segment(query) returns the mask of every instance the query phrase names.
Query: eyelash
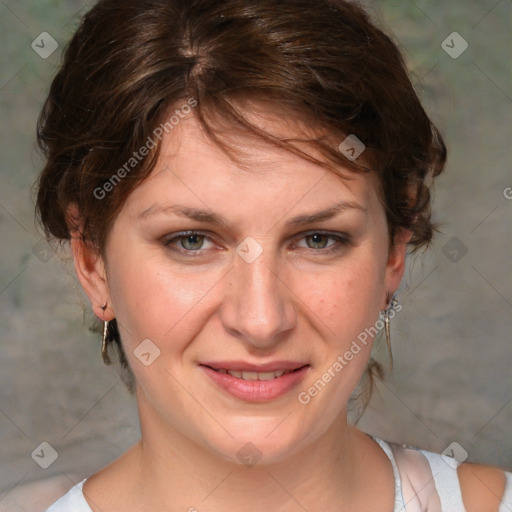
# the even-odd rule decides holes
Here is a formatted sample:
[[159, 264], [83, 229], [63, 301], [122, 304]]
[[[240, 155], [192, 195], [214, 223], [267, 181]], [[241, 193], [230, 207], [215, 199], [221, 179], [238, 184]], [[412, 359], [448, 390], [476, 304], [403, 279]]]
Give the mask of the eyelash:
[[[201, 257], [203, 249], [189, 250], [172, 247], [172, 243], [186, 238], [193, 235], [197, 235], [213, 242], [212, 238], [205, 233], [198, 231], [187, 231], [171, 237], [164, 237], [162, 240], [162, 244], [171, 251], [191, 257]], [[311, 231], [304, 234], [297, 240], [300, 240], [317, 235], [325, 236], [329, 239], [333, 239], [337, 242], [331, 246], [321, 249], [305, 248], [312, 251], [319, 251], [324, 255], [333, 254], [341, 250], [342, 248], [350, 243], [350, 238], [346, 235], [336, 235], [331, 233], [320, 231]]]

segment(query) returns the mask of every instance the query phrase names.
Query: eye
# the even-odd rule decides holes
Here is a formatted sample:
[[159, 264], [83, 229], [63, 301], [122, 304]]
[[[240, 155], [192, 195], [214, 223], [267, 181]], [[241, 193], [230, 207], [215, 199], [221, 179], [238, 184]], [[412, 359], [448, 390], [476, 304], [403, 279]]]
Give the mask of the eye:
[[305, 239], [307, 241], [311, 241], [312, 248], [308, 242], [308, 247], [315, 249], [321, 249], [325, 248], [328, 241], [331, 237], [327, 235], [319, 233], [314, 233], [316, 234], [306, 236]]
[[[210, 236], [200, 232], [190, 231], [163, 237], [162, 244], [168, 249], [179, 254], [191, 256], [199, 256], [209, 249], [215, 246]], [[311, 232], [298, 239], [297, 247], [311, 250], [320, 254], [328, 254], [336, 252], [340, 250], [350, 242], [348, 235], [337, 234], [318, 232]], [[301, 245], [302, 241], [306, 241], [306, 246]], [[211, 245], [205, 247], [205, 243], [210, 243]]]
[[184, 249], [191, 250], [196, 250], [201, 249], [205, 239], [205, 236], [196, 234], [188, 235], [180, 238], [181, 244]]
[[163, 244], [170, 249], [179, 252], [190, 252], [199, 251], [206, 248], [204, 246], [205, 241], [212, 243], [210, 239], [207, 235], [197, 232], [188, 232], [169, 237], [165, 237], [163, 240]]
[[[299, 240], [306, 240], [306, 248], [318, 251], [324, 253], [329, 253], [336, 252], [349, 243], [349, 240], [347, 236], [335, 235], [331, 233], [314, 232], [306, 235]], [[299, 247], [305, 247], [298, 244], [296, 245]], [[330, 239], [332, 243], [328, 244]]]

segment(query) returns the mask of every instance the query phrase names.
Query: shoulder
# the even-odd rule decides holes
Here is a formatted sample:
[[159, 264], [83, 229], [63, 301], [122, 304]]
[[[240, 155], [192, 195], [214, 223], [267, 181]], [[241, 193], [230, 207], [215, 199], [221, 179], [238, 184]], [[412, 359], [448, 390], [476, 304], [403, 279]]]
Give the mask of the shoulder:
[[84, 497], [82, 488], [85, 480], [83, 480], [73, 487], [62, 497], [46, 510], [46, 512], [92, 512]]
[[501, 503], [504, 498], [507, 483], [507, 479], [511, 480], [503, 470], [492, 466], [468, 463], [463, 463], [457, 469], [463, 501], [467, 512], [498, 512]]
[[392, 455], [392, 462], [396, 465], [399, 476], [398, 485], [404, 497], [414, 503], [412, 510], [421, 510], [425, 511], [436, 510], [448, 511], [457, 510], [468, 512], [499, 512], [512, 511], [512, 473], [492, 466], [470, 463], [461, 463], [454, 458], [446, 455], [420, 449], [416, 447], [383, 442], [388, 448]]

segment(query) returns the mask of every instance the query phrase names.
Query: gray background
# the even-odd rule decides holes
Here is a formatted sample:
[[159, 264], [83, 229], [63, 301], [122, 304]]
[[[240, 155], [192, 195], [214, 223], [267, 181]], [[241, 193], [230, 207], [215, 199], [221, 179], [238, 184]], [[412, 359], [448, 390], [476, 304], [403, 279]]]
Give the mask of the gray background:
[[[512, 186], [511, 159], [510, 0], [384, 1], [373, 4], [383, 25], [394, 32], [405, 53], [417, 90], [433, 119], [441, 129], [449, 146], [449, 164], [434, 191], [434, 218], [444, 225], [431, 250], [411, 258], [399, 298], [405, 309], [392, 321], [395, 371], [384, 383], [379, 383], [359, 427], [379, 437], [439, 452], [455, 441], [468, 452], [470, 461], [492, 464], [512, 469], [511, 418], [512, 409], [511, 362], [512, 291], [511, 266], [512, 199], [507, 199], [506, 188]], [[138, 439], [139, 429], [135, 406], [113, 369], [102, 366], [98, 335], [88, 331], [83, 312], [88, 306], [64, 257], [49, 252], [34, 224], [31, 188], [42, 162], [34, 149], [35, 120], [66, 43], [87, 6], [79, 1], [0, 1], [0, 26], [2, 35], [0, 101], [2, 115], [0, 153], [0, 511], [42, 510], [72, 485], [114, 459]], [[31, 48], [32, 40], [46, 30], [59, 42], [59, 49], [45, 60]], [[440, 45], [455, 30], [470, 44], [460, 58], [451, 58]], [[59, 453], [56, 461], [44, 470], [30, 456], [42, 442], [47, 442]]]

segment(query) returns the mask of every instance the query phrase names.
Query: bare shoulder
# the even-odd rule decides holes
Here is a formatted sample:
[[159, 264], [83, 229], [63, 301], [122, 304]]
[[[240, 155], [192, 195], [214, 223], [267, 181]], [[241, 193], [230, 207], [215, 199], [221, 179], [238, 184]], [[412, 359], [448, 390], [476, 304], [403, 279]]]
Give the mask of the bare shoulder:
[[133, 483], [136, 478], [136, 474], [140, 459], [140, 443], [137, 443], [117, 459], [87, 479], [84, 484], [82, 490], [85, 499], [93, 512], [100, 512], [103, 510], [130, 510], [129, 505], [125, 501], [130, 502], [130, 492], [133, 488]]
[[505, 489], [506, 479], [504, 471], [496, 467], [470, 463], [462, 463], [458, 469], [458, 473], [464, 505], [468, 512], [498, 512], [499, 508]]

